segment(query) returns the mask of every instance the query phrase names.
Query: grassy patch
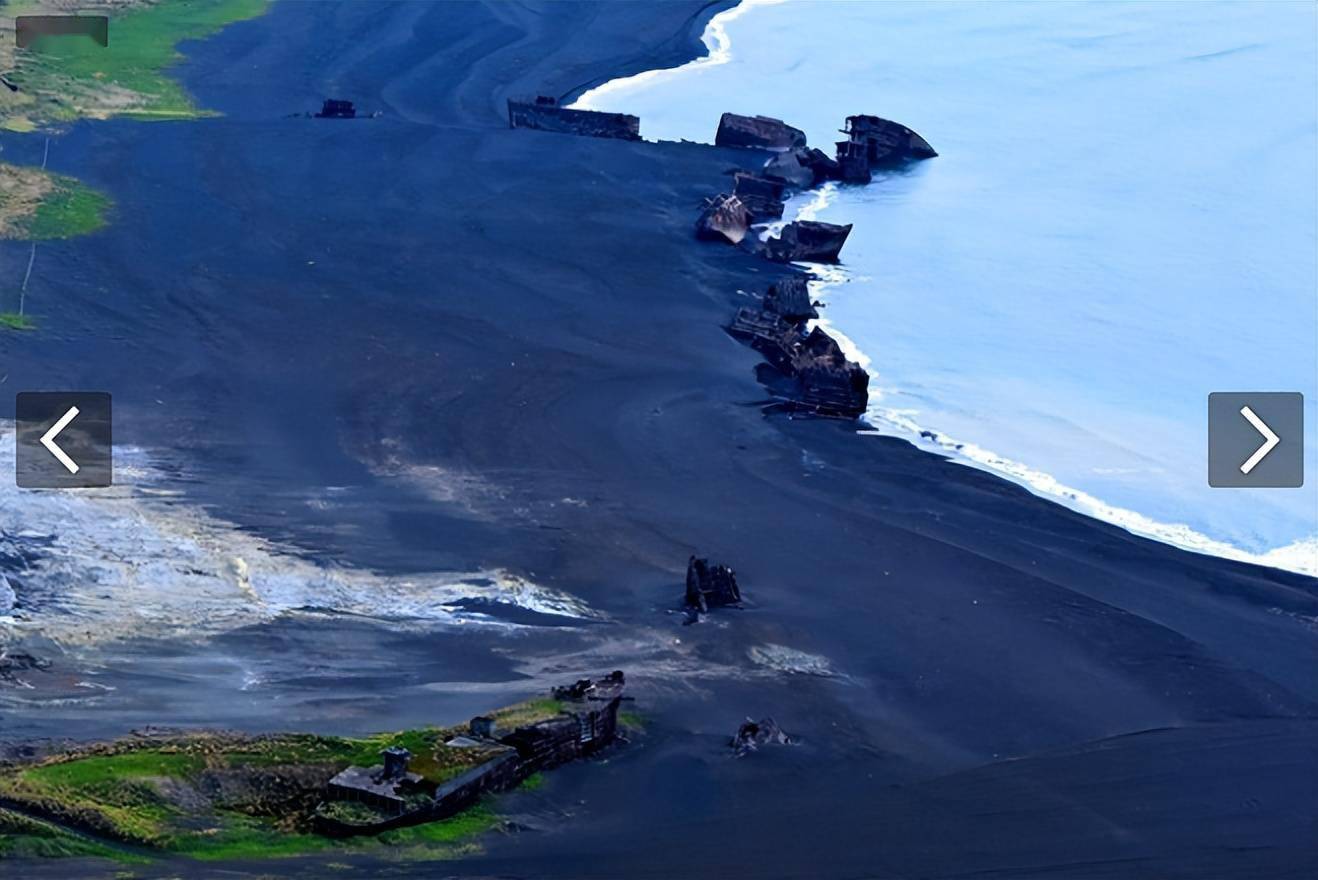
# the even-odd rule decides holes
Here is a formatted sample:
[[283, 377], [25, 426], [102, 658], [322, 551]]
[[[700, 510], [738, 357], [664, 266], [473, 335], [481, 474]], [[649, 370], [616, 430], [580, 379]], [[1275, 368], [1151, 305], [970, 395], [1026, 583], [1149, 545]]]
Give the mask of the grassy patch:
[[41, 198], [34, 213], [20, 223], [21, 237], [32, 240], [64, 239], [92, 232], [104, 226], [111, 201], [107, 197], [74, 179], [59, 175], [53, 175], [53, 189]]
[[646, 720], [645, 716], [638, 712], [626, 710], [621, 710], [618, 714], [618, 722], [621, 727], [634, 731], [641, 731], [645, 729], [646, 725]]
[[564, 702], [555, 699], [545, 698], [525, 701], [494, 712], [491, 717], [495, 718], [500, 728], [505, 730], [532, 724], [553, 718], [563, 713], [565, 709]]
[[70, 833], [52, 824], [31, 818], [0, 808], [0, 858], [61, 858], [78, 857], [105, 858], [123, 862], [142, 863], [144, 858]]
[[19, 331], [27, 331], [34, 330], [36, 325], [30, 317], [12, 312], [0, 312], [0, 329], [5, 329]]
[[495, 827], [500, 819], [487, 802], [481, 802], [456, 815], [444, 820], [392, 830], [379, 835], [377, 841], [390, 846], [411, 846], [440, 844], [451, 845], [465, 842], [478, 835]]
[[201, 114], [183, 88], [166, 74], [167, 69], [182, 57], [176, 47], [180, 41], [204, 37], [231, 23], [260, 15], [268, 8], [268, 0], [165, 0], [157, 4], [131, 7], [112, 16], [108, 49], [80, 36], [44, 37], [18, 57], [18, 66], [10, 78], [33, 103], [14, 112], [43, 121], [60, 121], [85, 117], [104, 118], [118, 114], [147, 119], [193, 118]]
[[277, 858], [318, 853], [339, 848], [335, 840], [310, 833], [289, 833], [276, 829], [269, 823], [237, 813], [222, 814], [220, 826], [211, 832], [194, 834], [179, 838], [170, 848], [172, 852], [202, 860], [212, 861], [240, 859]]

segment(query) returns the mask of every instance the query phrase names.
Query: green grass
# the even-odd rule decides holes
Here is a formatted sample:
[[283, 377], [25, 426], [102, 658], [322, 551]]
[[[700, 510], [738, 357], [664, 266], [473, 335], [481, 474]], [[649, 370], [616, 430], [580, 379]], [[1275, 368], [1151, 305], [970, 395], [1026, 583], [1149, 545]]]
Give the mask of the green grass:
[[626, 710], [623, 710], [618, 712], [618, 722], [621, 727], [635, 731], [641, 731], [645, 729], [646, 723], [645, 716], [638, 712]]
[[544, 774], [540, 772], [535, 772], [522, 781], [519, 788], [526, 791], [536, 791], [543, 787], [546, 780]]
[[[81, 36], [46, 37], [39, 40], [14, 78], [20, 86], [37, 87], [54, 82], [69, 84], [74, 88], [94, 90], [107, 85], [116, 85], [146, 98], [145, 106], [131, 108], [125, 115], [146, 119], [193, 118], [202, 115], [182, 87], [164, 72], [181, 57], [176, 47], [180, 41], [204, 37], [231, 23], [261, 15], [268, 6], [267, 0], [166, 0], [160, 3], [114, 16], [110, 27], [110, 45], [108, 50]], [[50, 109], [48, 115], [68, 119], [75, 113], [67, 103]]]
[[111, 203], [107, 197], [73, 178], [60, 175], [52, 175], [54, 188], [42, 198], [34, 214], [21, 223], [21, 237], [28, 240], [63, 239], [90, 233], [104, 226]]
[[376, 839], [386, 845], [399, 847], [440, 844], [451, 845], [465, 842], [476, 836], [493, 828], [499, 823], [499, 817], [487, 802], [483, 801], [448, 819], [392, 830], [379, 835]]
[[240, 859], [278, 858], [319, 853], [340, 848], [340, 844], [332, 839], [309, 833], [294, 833], [282, 831], [263, 821], [237, 813], [222, 813], [220, 827], [211, 833], [182, 835], [169, 848], [171, 852], [206, 861]]
[[36, 325], [30, 317], [12, 312], [0, 312], [0, 328], [18, 331], [27, 331], [34, 330]]
[[93, 841], [68, 832], [55, 825], [0, 808], [0, 858], [102, 858], [131, 863], [142, 863], [148, 860], [140, 856]]

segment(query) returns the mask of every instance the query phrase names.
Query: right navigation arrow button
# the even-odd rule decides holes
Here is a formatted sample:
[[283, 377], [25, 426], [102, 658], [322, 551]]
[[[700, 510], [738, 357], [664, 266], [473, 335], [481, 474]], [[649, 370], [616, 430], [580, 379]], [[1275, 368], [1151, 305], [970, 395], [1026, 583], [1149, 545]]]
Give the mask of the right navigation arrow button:
[[1249, 474], [1280, 442], [1279, 436], [1248, 406], [1243, 406], [1240, 411], [1241, 415], [1265, 438], [1264, 443], [1258, 447], [1255, 451], [1239, 468], [1242, 474]]

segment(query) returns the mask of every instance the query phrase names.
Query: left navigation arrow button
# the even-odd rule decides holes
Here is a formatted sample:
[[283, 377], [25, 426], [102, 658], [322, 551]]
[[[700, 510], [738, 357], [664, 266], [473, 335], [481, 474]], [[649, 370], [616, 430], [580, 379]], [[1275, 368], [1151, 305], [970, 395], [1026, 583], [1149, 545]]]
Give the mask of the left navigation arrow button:
[[79, 415], [79, 409], [75, 406], [71, 406], [49, 430], [38, 441], [72, 474], [77, 474], [80, 469], [79, 465], [72, 459], [54, 442], [56, 437]]
[[112, 481], [111, 402], [108, 392], [21, 392], [16, 397], [16, 483], [22, 489], [79, 489], [109, 487]]

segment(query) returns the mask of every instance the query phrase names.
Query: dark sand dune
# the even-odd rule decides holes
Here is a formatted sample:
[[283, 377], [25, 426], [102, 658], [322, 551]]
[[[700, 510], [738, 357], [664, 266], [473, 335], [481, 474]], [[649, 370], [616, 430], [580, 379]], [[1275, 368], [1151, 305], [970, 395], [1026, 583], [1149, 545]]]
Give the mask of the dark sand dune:
[[[658, 877], [1276, 877], [1314, 875], [1318, 590], [1312, 579], [1177, 551], [1077, 515], [997, 479], [838, 423], [763, 417], [753, 355], [720, 331], [743, 291], [760, 290], [776, 270], [736, 250], [697, 244], [690, 233], [694, 207], [744, 155], [702, 146], [606, 142], [504, 128], [506, 94], [557, 93], [691, 56], [710, 9], [698, 4], [285, 4], [190, 50], [183, 78], [226, 117], [187, 125], [80, 124], [52, 150], [52, 166], [106, 187], [119, 204], [115, 225], [96, 238], [46, 247], [34, 291], [48, 333], [0, 339], [8, 388], [94, 386], [112, 390], [124, 441], [159, 448], [186, 473], [187, 498], [246, 528], [320, 557], [389, 573], [502, 566], [587, 599], [613, 622], [570, 632], [544, 626], [510, 641], [443, 634], [383, 634], [329, 617], [281, 622], [179, 650], [146, 641], [108, 652], [106, 679], [125, 685], [96, 707], [43, 706], [4, 719], [10, 734], [107, 733], [147, 722], [368, 729], [463, 715], [537, 686], [532, 677], [625, 665], [653, 722], [645, 741], [602, 764], [564, 769], [540, 792], [511, 802], [540, 831], [489, 840], [485, 856], [452, 868], [465, 876]], [[736, 565], [752, 606], [685, 629], [672, 613], [687, 555], [698, 551]], [[772, 714], [805, 743], [731, 761], [725, 740], [743, 716]], [[333, 93], [385, 117], [340, 124], [281, 118]], [[826, 660], [833, 675], [777, 672], [763, 646], [781, 646]], [[306, 504], [327, 484], [346, 488], [330, 512]], [[239, 692], [243, 663], [265, 672], [260, 688]], [[315, 876], [315, 867], [283, 863], [280, 874]], [[7, 157], [40, 145], [6, 137]]]

